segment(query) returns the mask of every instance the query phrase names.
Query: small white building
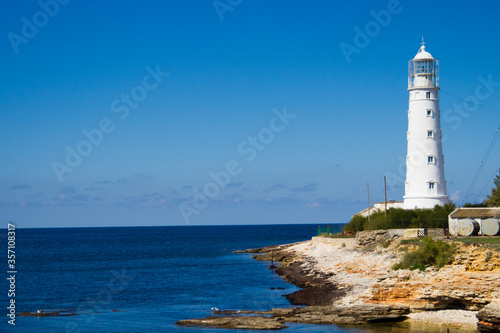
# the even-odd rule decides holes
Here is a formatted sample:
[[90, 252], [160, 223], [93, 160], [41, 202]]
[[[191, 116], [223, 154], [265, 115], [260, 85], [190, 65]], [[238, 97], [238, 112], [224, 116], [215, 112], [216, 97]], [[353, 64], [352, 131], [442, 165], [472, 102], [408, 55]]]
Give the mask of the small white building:
[[442, 134], [440, 124], [439, 95], [439, 61], [426, 51], [424, 42], [414, 58], [409, 61], [408, 80], [409, 101], [407, 142], [406, 173], [404, 204], [404, 209], [432, 208], [436, 205], [444, 205], [449, 202], [446, 192], [446, 185], [444, 173], [444, 157], [442, 151]]
[[[374, 202], [374, 203], [373, 207], [370, 207], [363, 210], [353, 215], [352, 217], [357, 216], [361, 216], [366, 217], [369, 215], [371, 215], [380, 211], [384, 211], [385, 209], [385, 202]], [[404, 203], [403, 201], [399, 201], [389, 200], [391, 201], [387, 201], [387, 210], [391, 209], [392, 208], [399, 208], [404, 209]]]
[[449, 231], [452, 236], [473, 236], [478, 235], [491, 236], [500, 235], [500, 207], [488, 207], [486, 208], [456, 208], [449, 216]]

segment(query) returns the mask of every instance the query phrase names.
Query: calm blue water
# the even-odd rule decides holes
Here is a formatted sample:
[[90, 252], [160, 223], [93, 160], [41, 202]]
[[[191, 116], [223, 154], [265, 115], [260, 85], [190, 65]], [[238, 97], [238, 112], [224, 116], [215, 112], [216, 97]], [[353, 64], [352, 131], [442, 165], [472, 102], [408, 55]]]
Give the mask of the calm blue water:
[[[214, 329], [184, 328], [174, 325], [177, 320], [208, 316], [212, 307], [223, 309], [243, 309], [266, 310], [275, 307], [290, 307], [283, 295], [298, 290], [267, 269], [270, 263], [254, 261], [249, 254], [232, 254], [233, 250], [259, 247], [307, 240], [316, 234], [317, 225], [268, 225], [261, 226], [159, 227], [32, 229], [17, 229], [16, 234], [16, 262], [17, 266], [16, 299], [17, 311], [35, 311], [39, 309], [73, 309], [82, 315], [62, 317], [17, 317], [15, 327], [7, 324], [7, 318], [4, 313], [0, 330], [18, 332], [230, 332], [226, 330]], [[313, 326], [295, 324], [282, 332], [359, 332], [358, 329], [340, 329], [332, 325]], [[1, 284], [3, 300], [2, 304], [7, 305], [6, 292], [8, 286], [4, 277]], [[2, 250], [7, 248], [4, 229], [1, 240]]]

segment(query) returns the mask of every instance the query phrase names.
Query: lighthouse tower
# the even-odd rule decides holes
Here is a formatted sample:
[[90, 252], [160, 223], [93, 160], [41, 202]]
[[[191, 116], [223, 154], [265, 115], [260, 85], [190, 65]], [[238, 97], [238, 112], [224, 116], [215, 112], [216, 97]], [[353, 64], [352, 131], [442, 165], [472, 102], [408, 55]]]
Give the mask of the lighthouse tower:
[[408, 80], [409, 101], [407, 143], [406, 170], [404, 209], [427, 208], [432, 208], [436, 205], [443, 205], [449, 202], [446, 192], [446, 183], [444, 175], [444, 160], [442, 150], [442, 134], [440, 126], [439, 93], [439, 59], [434, 59], [430, 53], [426, 51], [424, 41], [414, 59], [409, 61]]

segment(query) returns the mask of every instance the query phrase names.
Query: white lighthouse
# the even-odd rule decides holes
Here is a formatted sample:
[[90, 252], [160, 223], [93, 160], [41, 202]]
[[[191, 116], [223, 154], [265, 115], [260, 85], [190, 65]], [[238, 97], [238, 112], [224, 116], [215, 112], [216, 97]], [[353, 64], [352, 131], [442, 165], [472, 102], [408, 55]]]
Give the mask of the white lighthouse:
[[431, 54], [425, 50], [425, 44], [422, 40], [422, 45], [414, 58], [409, 61], [408, 80], [409, 101], [407, 142], [406, 173], [404, 204], [404, 209], [425, 208], [432, 208], [436, 205], [443, 205], [449, 202], [446, 192], [446, 183], [444, 175], [444, 160], [442, 150], [442, 134], [440, 124], [439, 93], [439, 61], [433, 58]]

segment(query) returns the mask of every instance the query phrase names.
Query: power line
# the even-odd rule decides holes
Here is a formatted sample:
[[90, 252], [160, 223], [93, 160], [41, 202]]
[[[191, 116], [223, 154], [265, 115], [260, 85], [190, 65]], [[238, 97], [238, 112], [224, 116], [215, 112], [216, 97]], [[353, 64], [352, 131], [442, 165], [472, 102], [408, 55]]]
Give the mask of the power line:
[[[468, 101], [448, 92], [442, 89], [440, 89], [441, 91], [442, 92], [455, 98], [464, 102], [468, 104], [468, 106], [471, 106], [472, 102]], [[484, 104], [480, 104], [477, 106], [484, 106]]]
[[493, 179], [497, 174], [499, 171], [500, 173], [500, 169], [499, 169], [495, 171], [492, 176], [487, 182], [481, 190], [476, 198], [475, 202], [476, 201], [477, 202], [479, 198], [485, 189], [488, 185]]
[[470, 192], [478, 178], [486, 161], [491, 153], [491, 152], [500, 132], [500, 126], [499, 126], [496, 131], [494, 136], [480, 164], [472, 181], [462, 201], [462, 206]]

